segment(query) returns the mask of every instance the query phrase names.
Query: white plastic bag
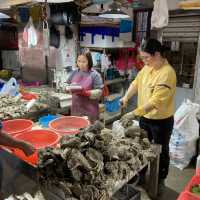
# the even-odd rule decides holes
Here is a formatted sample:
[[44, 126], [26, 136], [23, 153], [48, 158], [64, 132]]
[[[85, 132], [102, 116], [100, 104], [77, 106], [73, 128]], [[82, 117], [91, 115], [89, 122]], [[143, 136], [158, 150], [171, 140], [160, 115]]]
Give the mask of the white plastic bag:
[[28, 48], [31, 48], [37, 45], [38, 39], [37, 32], [35, 28], [31, 17], [30, 16], [29, 21], [25, 27], [24, 29], [23, 36], [24, 41], [27, 42], [28, 46]]
[[124, 128], [121, 124], [119, 120], [118, 120], [114, 122], [113, 121], [112, 131], [113, 135], [118, 138], [120, 138], [124, 137], [125, 128], [124, 130]]
[[1, 89], [0, 94], [5, 95], [16, 96], [18, 94], [19, 90], [19, 86], [15, 78], [11, 78], [8, 82], [4, 84], [3, 88]]
[[106, 54], [102, 54], [101, 57], [101, 72], [105, 72], [109, 67], [111, 64], [111, 62]]
[[37, 100], [35, 99], [33, 99], [29, 101], [26, 106], [27, 111], [29, 111], [35, 104]]
[[49, 22], [45, 21], [43, 23], [43, 37], [44, 45], [43, 49], [44, 47], [44, 52], [46, 56], [49, 56], [49, 52], [50, 48], [49, 50], [50, 46], [50, 32], [49, 28], [48, 23]]
[[189, 100], [185, 100], [178, 109], [175, 114], [174, 119], [174, 129], [176, 130], [180, 133], [187, 139], [191, 140], [193, 139], [197, 139], [199, 136], [199, 124], [197, 120], [196, 116], [200, 109], [200, 105], [195, 103], [193, 103]]
[[[125, 137], [125, 130], [123, 126], [121, 125], [120, 120], [118, 120], [114, 122], [112, 128], [112, 132], [114, 136], [115, 137], [120, 138]], [[137, 126], [138, 128], [139, 124], [138, 121], [133, 120], [133, 122], [134, 122], [132, 126]]]
[[169, 18], [169, 14], [167, 0], [155, 0], [154, 3], [154, 8], [152, 13], [151, 22], [151, 27], [152, 29], [156, 28], [154, 29], [159, 29], [167, 26], [168, 24]]
[[187, 167], [191, 160], [196, 154], [196, 144], [197, 140], [195, 139], [190, 140], [186, 140], [178, 131], [174, 130], [171, 138], [169, 146], [170, 150], [170, 163], [176, 167], [182, 170], [186, 167]]
[[178, 109], [175, 114], [174, 119], [174, 127], [169, 146], [170, 150], [170, 163], [182, 170], [183, 169], [188, 165], [193, 157], [196, 153], [196, 143], [199, 136], [199, 124], [197, 120], [196, 115], [199, 111], [200, 107], [198, 104], [193, 103], [189, 100], [185, 100]]

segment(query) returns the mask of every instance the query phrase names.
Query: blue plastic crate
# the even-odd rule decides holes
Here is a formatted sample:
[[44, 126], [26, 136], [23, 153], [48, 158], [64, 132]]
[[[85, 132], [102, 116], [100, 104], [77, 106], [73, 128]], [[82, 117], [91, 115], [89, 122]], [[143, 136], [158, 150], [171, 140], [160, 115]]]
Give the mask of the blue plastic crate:
[[53, 120], [59, 118], [59, 116], [57, 115], [53, 115], [47, 114], [49, 115], [44, 116], [40, 118], [39, 117], [39, 122], [42, 127], [48, 128], [49, 123]]
[[118, 112], [120, 109], [120, 98], [122, 97], [119, 97], [111, 101], [105, 100], [105, 108], [107, 112]]

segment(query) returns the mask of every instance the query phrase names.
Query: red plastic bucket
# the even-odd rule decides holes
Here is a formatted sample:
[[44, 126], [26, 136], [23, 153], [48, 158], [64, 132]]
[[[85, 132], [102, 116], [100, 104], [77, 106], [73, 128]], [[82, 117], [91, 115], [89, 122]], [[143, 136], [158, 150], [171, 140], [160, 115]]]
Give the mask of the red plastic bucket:
[[28, 142], [33, 145], [36, 149], [36, 151], [33, 155], [29, 156], [26, 156], [22, 151], [18, 149], [14, 149], [14, 154], [21, 159], [35, 165], [37, 163], [38, 159], [37, 150], [40, 149], [47, 147], [55, 147], [58, 143], [60, 138], [59, 134], [56, 133], [50, 130], [33, 130], [31, 131], [15, 135], [15, 138], [23, 141]]
[[15, 120], [10, 120], [4, 121], [2, 122], [3, 128], [2, 130], [6, 133], [11, 135], [15, 135], [21, 133], [26, 132], [31, 130], [33, 126], [33, 121], [25, 119], [13, 119]]
[[85, 128], [90, 125], [90, 121], [82, 117], [74, 116], [66, 116], [54, 120], [49, 123], [49, 125], [50, 129], [62, 135], [64, 135], [69, 134], [67, 135], [77, 134], [79, 133], [81, 128]]
[[37, 99], [38, 99], [38, 95], [31, 93], [27, 93], [23, 92], [21, 93], [22, 95], [22, 99], [30, 101], [28, 100]]

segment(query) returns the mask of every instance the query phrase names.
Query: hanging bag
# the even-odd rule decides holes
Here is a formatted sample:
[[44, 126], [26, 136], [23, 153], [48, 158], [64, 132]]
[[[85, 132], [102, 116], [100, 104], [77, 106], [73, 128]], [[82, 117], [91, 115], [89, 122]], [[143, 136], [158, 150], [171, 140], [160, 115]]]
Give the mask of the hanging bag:
[[27, 44], [28, 48], [31, 48], [37, 45], [38, 41], [38, 39], [37, 32], [35, 28], [31, 17], [30, 17], [28, 22], [24, 29], [23, 34], [23, 39], [26, 44]]
[[37, 45], [38, 37], [37, 36], [37, 32], [35, 28], [31, 17], [30, 16], [29, 25], [30, 25], [28, 31], [28, 45], [29, 47], [33, 47]]
[[50, 40], [50, 33], [48, 23], [49, 22], [45, 21], [43, 23], [43, 40], [44, 44], [43, 42], [44, 46], [44, 51], [46, 56], [50, 55], [49, 54], [49, 50]]
[[167, 26], [168, 24], [169, 18], [169, 14], [167, 0], [155, 0], [154, 3], [154, 8], [152, 13], [151, 22], [151, 28], [154, 29], [160, 29]]
[[11, 78], [8, 82], [4, 84], [3, 88], [2, 88], [0, 93], [1, 95], [5, 95], [16, 96], [18, 93], [19, 89], [19, 85], [18, 85], [16, 80], [15, 78]]

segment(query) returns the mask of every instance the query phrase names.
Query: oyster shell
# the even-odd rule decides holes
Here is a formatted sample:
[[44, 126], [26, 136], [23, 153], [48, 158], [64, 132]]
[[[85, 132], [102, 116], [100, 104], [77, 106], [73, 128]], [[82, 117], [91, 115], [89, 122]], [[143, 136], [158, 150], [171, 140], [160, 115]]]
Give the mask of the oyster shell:
[[81, 139], [77, 137], [63, 136], [60, 141], [60, 145], [62, 149], [69, 148], [75, 148], [79, 149], [81, 144]]
[[[53, 184], [57, 182], [62, 182], [61, 187], [66, 195], [66, 199], [75, 198], [85, 200], [89, 199], [100, 200], [109, 200], [109, 193], [115, 185], [117, 181], [125, 179], [130, 175], [130, 171], [135, 172], [139, 169], [146, 163], [155, 157], [155, 153], [151, 150], [151, 145], [147, 137], [146, 132], [135, 127], [129, 127], [124, 138], [115, 138], [113, 135], [111, 130], [103, 128], [102, 124], [98, 123], [84, 130], [81, 130], [81, 133], [72, 137], [64, 136], [60, 141], [60, 147], [55, 149], [51, 148], [47, 148], [39, 152], [39, 162], [38, 167], [41, 175], [40, 178], [41, 183], [47, 182], [47, 181]], [[70, 181], [71, 185], [65, 183]]]

